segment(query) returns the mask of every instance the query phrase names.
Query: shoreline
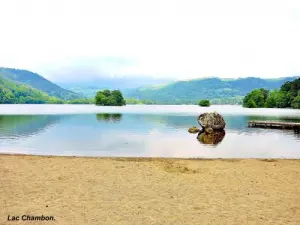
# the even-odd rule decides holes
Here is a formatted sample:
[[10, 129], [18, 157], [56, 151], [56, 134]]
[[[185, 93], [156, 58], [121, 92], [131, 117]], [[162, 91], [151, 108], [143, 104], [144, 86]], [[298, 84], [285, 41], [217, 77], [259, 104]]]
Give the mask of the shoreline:
[[7, 221], [8, 217], [25, 215], [54, 217], [55, 221], [17, 221], [18, 224], [58, 224], [69, 225], [90, 224], [94, 225], [103, 224], [228, 224], [300, 224], [300, 159], [248, 159], [160, 158], [108, 157], [38, 156], [15, 154], [0, 154], [0, 224], [17, 224], [15, 221]]
[[280, 161], [282, 160], [287, 161], [285, 160], [294, 161], [300, 161], [300, 158], [217, 158], [193, 157], [190, 158], [186, 157], [187, 158], [181, 157], [139, 157], [131, 156], [133, 157], [127, 156], [87, 156], [65, 155], [42, 155], [15, 153], [0, 153], [0, 157], [5, 156], [11, 156], [30, 157], [61, 158], [66, 158], [97, 159], [103, 159], [112, 160], [114, 159], [128, 161], [132, 160], [139, 161], [137, 160], [146, 161], [155, 161], [176, 160], [181, 160], [208, 161], [212, 161], [216, 160], [223, 161], [237, 161], [248, 160], [269, 161]]

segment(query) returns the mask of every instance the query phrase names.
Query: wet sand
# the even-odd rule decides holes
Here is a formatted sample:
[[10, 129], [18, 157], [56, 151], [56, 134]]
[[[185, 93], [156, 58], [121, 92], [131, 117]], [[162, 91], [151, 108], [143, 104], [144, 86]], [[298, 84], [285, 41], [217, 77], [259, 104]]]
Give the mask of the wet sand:
[[[95, 158], [0, 155], [0, 224], [61, 224], [65, 225], [102, 224], [267, 224], [300, 224], [300, 160], [270, 160], [248, 159], [240, 160], [166, 159], [128, 158]], [[8, 215], [13, 216], [31, 215], [38, 216], [53, 216], [56, 221], [21, 221], [8, 221]]]

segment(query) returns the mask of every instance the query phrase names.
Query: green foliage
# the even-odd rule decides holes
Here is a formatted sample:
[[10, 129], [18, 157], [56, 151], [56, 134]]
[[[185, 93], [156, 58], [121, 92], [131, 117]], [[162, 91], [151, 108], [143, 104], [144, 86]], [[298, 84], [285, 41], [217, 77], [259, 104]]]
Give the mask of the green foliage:
[[275, 90], [270, 92], [263, 89], [257, 89], [246, 95], [243, 101], [243, 105], [244, 107], [253, 108], [259, 108], [263, 107], [272, 108], [291, 108], [289, 107], [295, 108], [299, 108], [300, 92], [300, 78], [297, 79], [293, 81], [289, 81], [285, 83], [281, 86], [280, 90]]
[[286, 108], [291, 106], [290, 103], [290, 99], [288, 95], [288, 92], [284, 91], [279, 91], [277, 95], [276, 102], [276, 107], [279, 108]]
[[126, 102], [123, 97], [122, 93], [118, 90], [111, 91], [109, 90], [106, 90], [102, 91], [98, 91], [95, 97], [95, 103], [96, 105], [107, 106], [121, 106], [126, 105]]
[[26, 70], [13, 69], [9, 68], [1, 68], [0, 66], [0, 76], [2, 77], [18, 83], [23, 84], [35, 89], [46, 93], [47, 95], [66, 100], [74, 99], [83, 97], [81, 95], [71, 91], [64, 89], [53, 83], [36, 73], [31, 72]]
[[263, 101], [265, 102], [267, 99], [270, 93], [270, 91], [263, 88], [261, 88], [259, 89], [261, 93], [263, 96]]
[[[19, 70], [8, 69], [0, 68], [0, 100], [0, 104], [57, 104], [94, 104], [96, 99], [80, 98], [75, 98], [68, 100], [58, 98], [54, 96], [50, 96], [47, 94], [28, 85], [23, 84], [15, 81], [20, 74]], [[114, 91], [110, 92], [109, 90], [105, 90], [104, 95], [106, 99], [106, 105], [123, 105], [126, 104], [120, 91]], [[11, 80], [2, 76], [4, 70], [7, 74], [10, 70], [10, 76], [15, 79]], [[29, 71], [23, 71], [21, 74], [29, 76], [28, 80], [29, 79], [34, 79], [29, 75], [28, 75]], [[17, 74], [12, 72], [19, 71]], [[38, 76], [37, 74], [32, 77]]]
[[296, 109], [300, 109], [300, 95], [298, 95], [292, 102], [291, 104], [292, 108]]
[[256, 89], [254, 90], [250, 93], [246, 95], [243, 101], [243, 106], [249, 108], [263, 108], [265, 105], [266, 99], [267, 99], [269, 95], [269, 91], [262, 88], [260, 89]]
[[0, 104], [42, 104], [46, 103], [53, 104], [60, 104], [64, 102], [56, 97], [50, 96], [38, 90], [32, 88], [26, 85], [16, 83], [4, 78], [0, 76]]
[[65, 102], [68, 104], [95, 104], [95, 99], [82, 98], [80, 99], [73, 99]]
[[266, 101], [265, 107], [270, 108], [275, 108], [277, 107], [277, 103], [278, 95], [279, 91], [277, 90], [273, 90], [275, 91], [272, 91]]
[[127, 100], [126, 98], [126, 104], [137, 105], [141, 104], [150, 105], [154, 104], [156, 103], [150, 100], [140, 100], [132, 98], [128, 98]]
[[[241, 95], [243, 96], [255, 89], [261, 88], [274, 90], [277, 89], [287, 81], [295, 79], [296, 77], [280, 79], [267, 79], [253, 78], [232, 79], [227, 79], [227, 80], [216, 78], [195, 79], [193, 80], [174, 82], [166, 85], [152, 86], [145, 88], [132, 89], [124, 91], [125, 98], [133, 98], [143, 100], [147, 99], [159, 104], [198, 104], [199, 99], [208, 99], [214, 104], [235, 104], [242, 103]], [[263, 92], [264, 99], [268, 92]]]
[[248, 103], [248, 108], [257, 108], [257, 106], [254, 100], [252, 99], [250, 99]]
[[202, 100], [199, 102], [199, 106], [206, 107], [210, 106], [210, 101], [208, 100]]
[[215, 98], [210, 100], [211, 104], [218, 105], [222, 104], [237, 105], [241, 105], [243, 101], [244, 96], [237, 96], [235, 97], [219, 98]]
[[281, 86], [280, 91], [289, 91], [291, 88], [291, 82], [289, 81], [285, 83]]

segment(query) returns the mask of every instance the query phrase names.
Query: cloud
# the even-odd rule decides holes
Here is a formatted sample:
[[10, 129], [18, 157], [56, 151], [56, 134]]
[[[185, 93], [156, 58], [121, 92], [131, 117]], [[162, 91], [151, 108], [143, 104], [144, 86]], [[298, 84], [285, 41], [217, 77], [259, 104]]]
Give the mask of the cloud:
[[162, 1], [154, 0], [150, 1], [132, 0], [125, 1], [119, 0], [103, 1], [45, 0], [11, 0], [0, 2], [0, 25], [1, 29], [0, 44], [0, 66], [5, 66], [29, 69], [41, 73], [47, 77], [59, 76], [63, 77], [67, 70], [75, 70], [79, 68], [96, 72], [100, 76], [106, 75], [131, 76], [150, 75], [156, 77], [173, 77], [181, 79], [209, 76], [230, 77], [259, 76], [264, 77], [279, 77], [299, 74], [300, 68], [298, 57], [300, 50], [300, 2], [288, 0], [263, 0], [241, 1], [234, 0], [224, 1], [220, 0], [204, 1]]

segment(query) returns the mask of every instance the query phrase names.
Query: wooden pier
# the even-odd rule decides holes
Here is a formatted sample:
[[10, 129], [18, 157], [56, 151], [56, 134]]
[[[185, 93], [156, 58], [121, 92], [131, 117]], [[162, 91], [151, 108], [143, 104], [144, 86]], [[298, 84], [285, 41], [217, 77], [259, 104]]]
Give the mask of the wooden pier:
[[248, 121], [248, 127], [255, 127], [266, 128], [283, 129], [300, 129], [300, 123], [284, 122], [265, 121], [264, 121]]

